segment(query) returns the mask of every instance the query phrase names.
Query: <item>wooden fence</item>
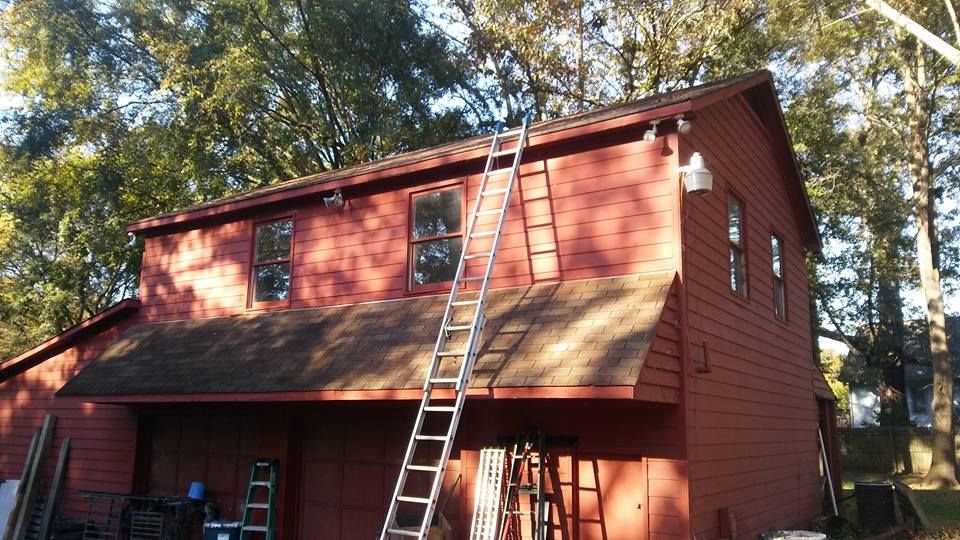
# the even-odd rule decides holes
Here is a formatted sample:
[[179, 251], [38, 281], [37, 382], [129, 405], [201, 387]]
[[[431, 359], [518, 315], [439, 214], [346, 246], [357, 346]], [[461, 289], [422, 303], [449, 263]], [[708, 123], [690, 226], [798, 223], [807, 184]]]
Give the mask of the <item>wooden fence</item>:
[[[841, 463], [843, 471], [856, 471], [886, 473], [924, 473], [928, 470], [931, 459], [932, 431], [928, 428], [898, 427], [876, 427], [872, 428], [844, 428], [840, 430], [841, 446]], [[955, 447], [960, 445], [960, 436], [955, 436]], [[960, 464], [960, 452], [956, 457]]]

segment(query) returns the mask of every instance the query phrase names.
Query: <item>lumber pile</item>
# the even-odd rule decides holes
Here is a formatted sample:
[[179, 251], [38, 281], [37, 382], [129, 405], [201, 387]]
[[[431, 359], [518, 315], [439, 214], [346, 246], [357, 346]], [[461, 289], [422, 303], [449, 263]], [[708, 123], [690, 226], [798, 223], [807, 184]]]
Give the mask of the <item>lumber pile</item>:
[[45, 497], [40, 497], [39, 490], [43, 478], [46, 457], [53, 440], [56, 422], [56, 417], [48, 414], [45, 418], [42, 427], [36, 430], [32, 439], [21, 476], [13, 500], [13, 504], [1, 540], [44, 540], [48, 538], [65, 472], [70, 443], [69, 437], [63, 440], [49, 494]]

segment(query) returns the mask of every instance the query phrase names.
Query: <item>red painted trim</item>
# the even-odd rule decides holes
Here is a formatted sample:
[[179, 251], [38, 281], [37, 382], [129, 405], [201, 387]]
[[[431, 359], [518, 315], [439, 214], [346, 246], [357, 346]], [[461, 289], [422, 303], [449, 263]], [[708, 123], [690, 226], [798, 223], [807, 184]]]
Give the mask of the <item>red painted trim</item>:
[[750, 78], [739, 83], [725, 86], [691, 101], [691, 108], [694, 110], [700, 110], [719, 102], [741, 93], [750, 88], [766, 83], [773, 89], [772, 82], [772, 77], [769, 71], [763, 71]]
[[[206, 402], [295, 402], [318, 401], [367, 401], [418, 400], [422, 398], [424, 392], [420, 389], [405, 389], [401, 390], [334, 390], [291, 392], [191, 394], [154, 394], [107, 396], [69, 396], [61, 399], [77, 399], [84, 402], [103, 403], [183, 403]], [[479, 388], [468, 390], [468, 396], [477, 399], [616, 399], [633, 400], [634, 386], [617, 386], [595, 387], [523, 387]], [[435, 391], [436, 399], [454, 399], [454, 391], [452, 390]]]
[[56, 336], [29, 350], [24, 352], [0, 365], [0, 382], [5, 381], [41, 363], [65, 350], [82, 338], [95, 334], [110, 327], [127, 316], [136, 312], [142, 306], [139, 299], [127, 299], [119, 302], [101, 312], [62, 332]]
[[[260, 206], [328, 192], [335, 190], [411, 174], [467, 161], [485, 159], [488, 153], [491, 138], [485, 136], [469, 147], [463, 148], [459, 146], [449, 152], [404, 165], [393, 166], [390, 159], [384, 160], [381, 166], [370, 172], [351, 176], [349, 167], [339, 172], [344, 175], [319, 183], [290, 189], [252, 198], [191, 211], [141, 220], [127, 225], [127, 232], [142, 233], [152, 230], [233, 213]], [[648, 110], [576, 127], [538, 133], [536, 126], [532, 127], [528, 137], [527, 152], [536, 147], [563, 142], [570, 139], [588, 136], [645, 123], [649, 121], [692, 111], [691, 101], [685, 101], [665, 107]]]

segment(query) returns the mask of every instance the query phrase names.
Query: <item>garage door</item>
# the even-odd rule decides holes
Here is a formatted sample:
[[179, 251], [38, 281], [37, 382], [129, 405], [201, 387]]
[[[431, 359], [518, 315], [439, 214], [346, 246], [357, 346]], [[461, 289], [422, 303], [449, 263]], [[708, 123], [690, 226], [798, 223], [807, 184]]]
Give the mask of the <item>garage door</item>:
[[206, 484], [206, 498], [217, 501], [223, 519], [240, 519], [245, 498], [250, 468], [255, 456], [255, 427], [245, 424], [235, 415], [177, 415], [153, 415], [143, 419], [150, 431], [150, 453], [147, 492], [154, 495], [185, 496], [192, 481], [198, 481]]
[[[411, 417], [401, 414], [340, 411], [334, 414], [308, 414], [303, 418], [302, 463], [299, 539], [350, 540], [376, 537], [379, 533], [406, 444]], [[448, 493], [456, 482], [460, 461], [451, 459], [443, 494]], [[460, 499], [458, 490], [444, 513], [457, 527]]]

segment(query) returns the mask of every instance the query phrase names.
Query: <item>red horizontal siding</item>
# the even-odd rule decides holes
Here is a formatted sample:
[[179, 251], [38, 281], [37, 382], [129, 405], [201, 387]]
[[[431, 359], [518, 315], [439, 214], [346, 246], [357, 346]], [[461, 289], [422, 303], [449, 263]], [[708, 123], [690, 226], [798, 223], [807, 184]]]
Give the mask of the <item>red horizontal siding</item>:
[[[542, 281], [577, 279], [669, 270], [673, 267], [673, 158], [642, 142], [630, 142], [574, 153], [570, 147], [558, 151], [556, 156], [524, 165], [505, 226], [492, 287], [512, 287]], [[295, 231], [291, 307], [301, 308], [400, 298], [406, 294], [408, 209], [410, 193], [425, 188], [421, 186], [361, 195], [350, 199], [342, 210], [328, 209], [316, 201], [289, 210], [295, 217]], [[251, 222], [246, 220], [147, 238], [141, 277], [142, 317], [154, 320], [229, 315], [245, 311], [249, 269]], [[437, 183], [466, 185], [466, 208], [472, 208], [479, 189], [480, 174]], [[481, 272], [481, 261], [469, 265], [468, 272]], [[476, 241], [477, 250], [483, 249], [483, 241]], [[481, 223], [492, 223], [492, 216]]]
[[57, 416], [54, 440], [46, 460], [46, 472], [41, 493], [48, 487], [63, 437], [71, 437], [71, 448], [65, 476], [65, 511], [76, 516], [85, 510], [84, 502], [75, 494], [77, 490], [128, 492], [131, 488], [136, 431], [136, 420], [126, 407], [85, 403], [75, 399], [54, 397], [54, 393], [109, 345], [130, 322], [126, 322], [82, 340], [68, 350], [9, 380], [0, 384], [0, 479], [11, 479], [20, 477], [28, 448], [35, 429], [41, 426], [46, 413]]
[[[804, 526], [820, 511], [816, 437], [817, 411], [811, 384], [812, 359], [804, 257], [799, 230], [770, 141], [756, 116], [738, 96], [708, 108], [696, 119], [694, 132], [681, 139], [681, 156], [699, 150], [715, 177], [713, 193], [686, 199], [684, 270], [693, 358], [703, 358], [703, 340], [709, 342], [712, 370], [708, 373], [697, 373], [688, 380], [688, 455], [690, 466], [692, 527], [698, 538], [714, 539], [719, 537], [719, 509], [728, 508], [736, 515], [738, 534], [750, 538], [768, 529]], [[744, 203], [748, 298], [739, 298], [729, 291], [727, 224], [727, 193], [734, 192]], [[774, 318], [770, 241], [772, 232], [783, 238], [788, 310], [786, 322]]]

